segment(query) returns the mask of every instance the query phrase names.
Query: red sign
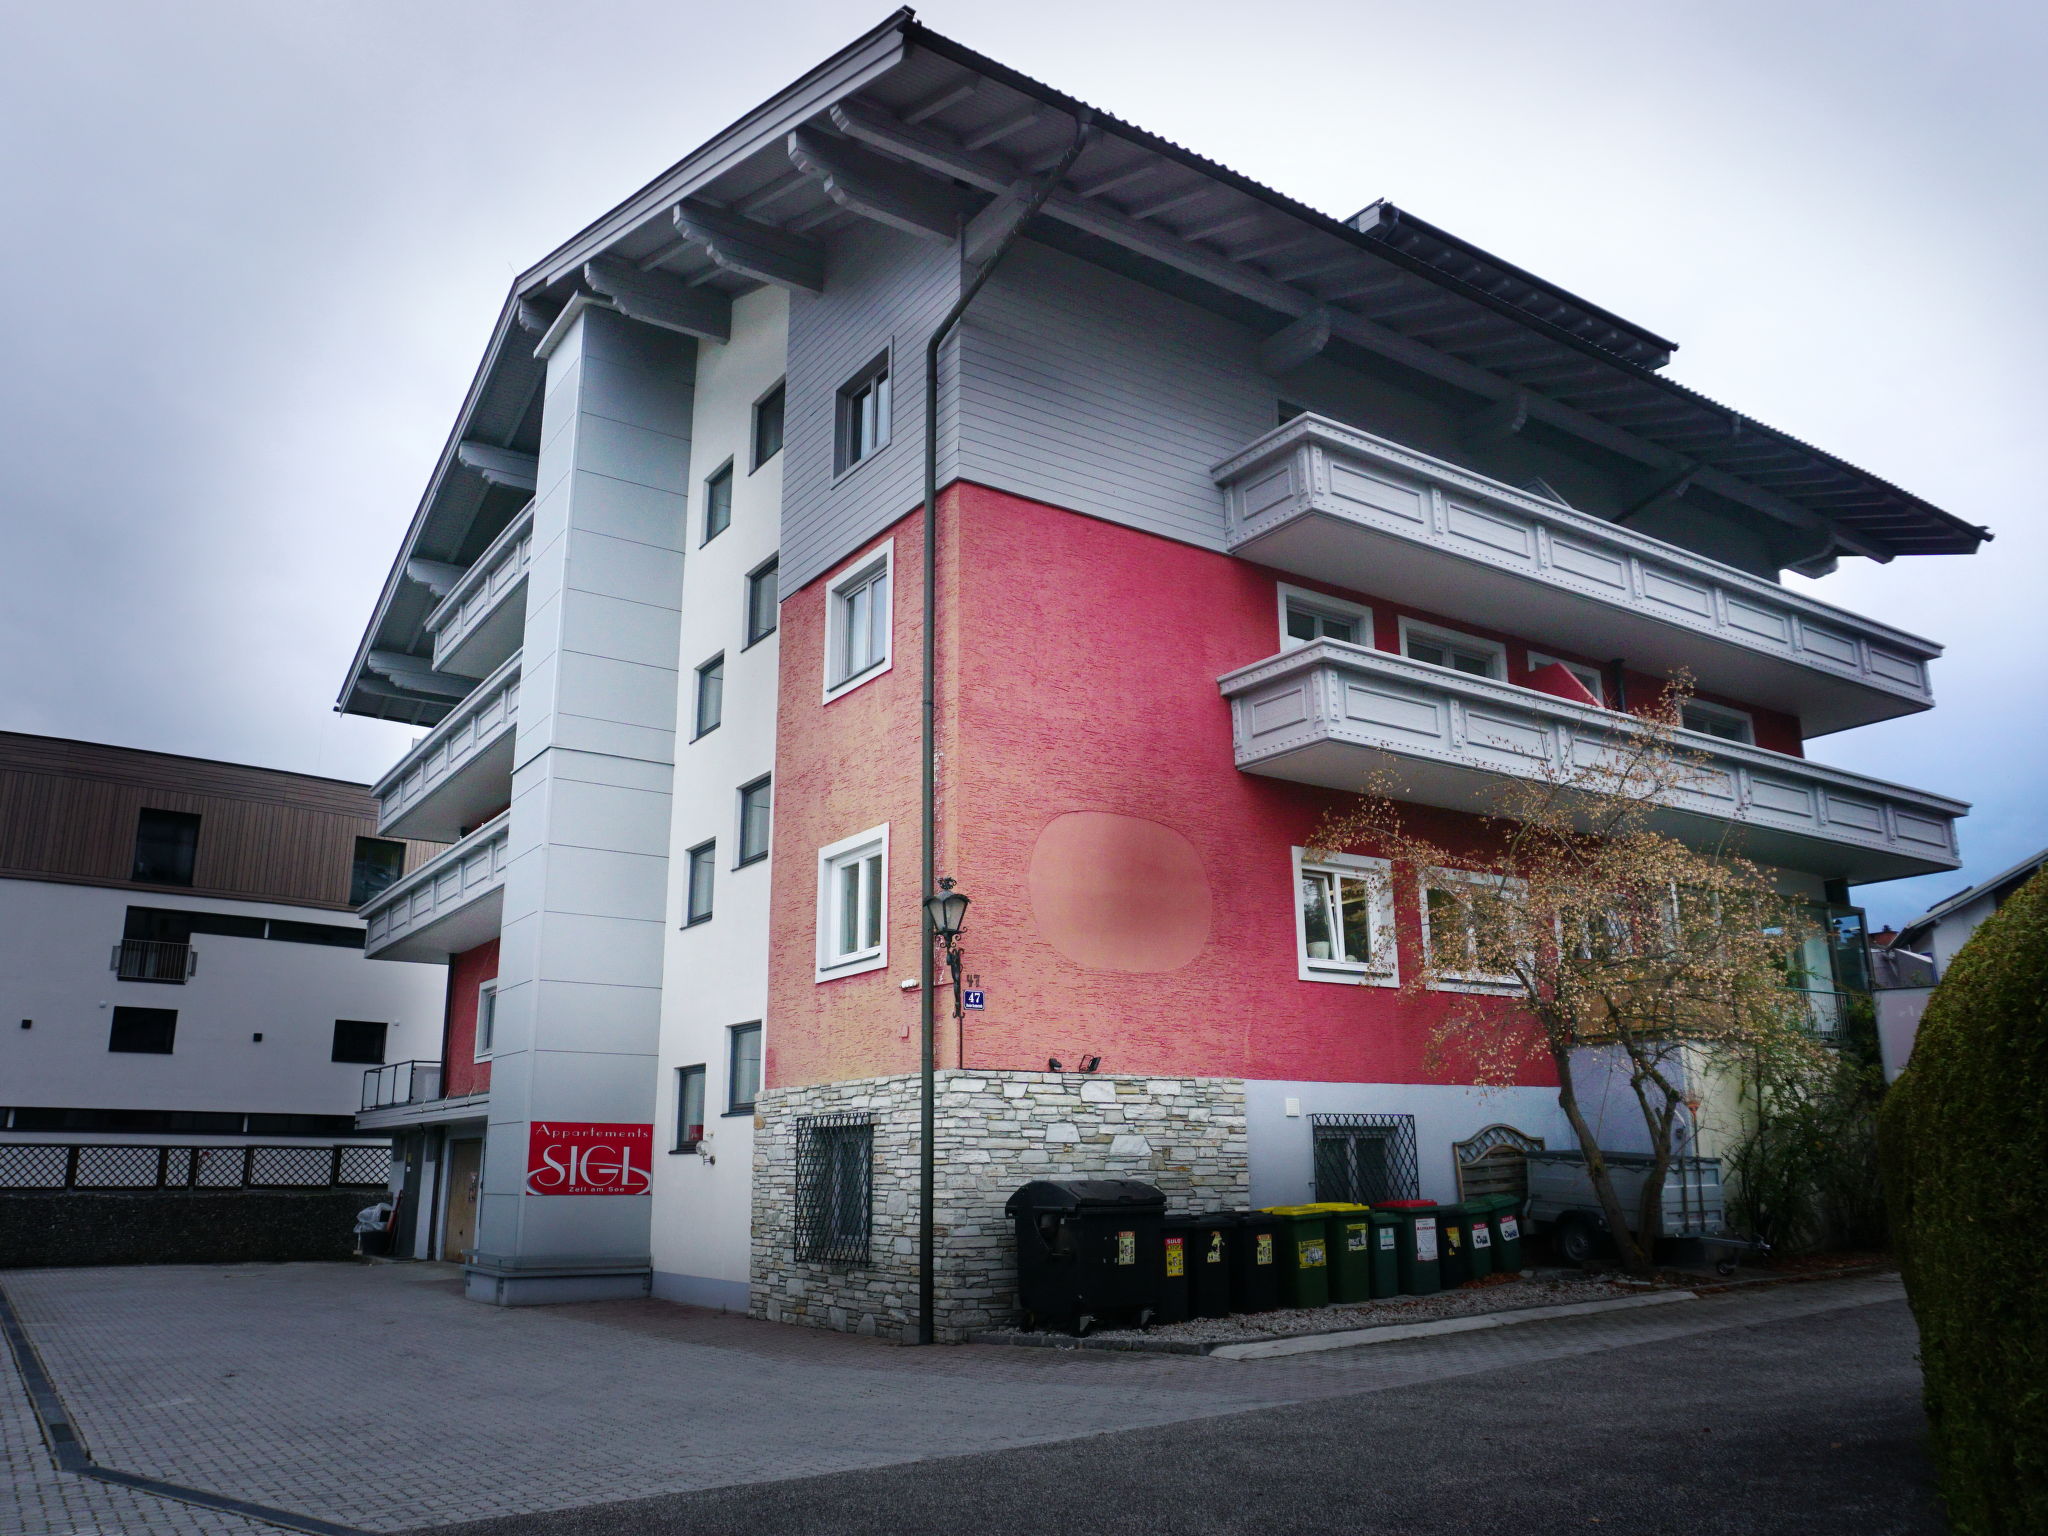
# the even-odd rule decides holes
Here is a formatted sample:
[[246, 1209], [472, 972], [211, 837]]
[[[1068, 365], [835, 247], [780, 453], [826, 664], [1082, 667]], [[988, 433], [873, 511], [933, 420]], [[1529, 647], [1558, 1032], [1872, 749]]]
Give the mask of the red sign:
[[526, 1189], [528, 1195], [630, 1195], [647, 1193], [651, 1186], [652, 1126], [648, 1124], [539, 1122], [531, 1123]]

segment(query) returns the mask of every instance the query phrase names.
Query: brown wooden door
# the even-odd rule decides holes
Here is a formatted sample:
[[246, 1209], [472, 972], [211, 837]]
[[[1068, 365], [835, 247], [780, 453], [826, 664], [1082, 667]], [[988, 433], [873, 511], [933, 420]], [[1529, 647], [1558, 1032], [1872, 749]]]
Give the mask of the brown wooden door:
[[461, 1261], [475, 1246], [483, 1142], [479, 1139], [463, 1139], [450, 1142], [447, 1166], [447, 1195], [442, 1256], [447, 1261]]

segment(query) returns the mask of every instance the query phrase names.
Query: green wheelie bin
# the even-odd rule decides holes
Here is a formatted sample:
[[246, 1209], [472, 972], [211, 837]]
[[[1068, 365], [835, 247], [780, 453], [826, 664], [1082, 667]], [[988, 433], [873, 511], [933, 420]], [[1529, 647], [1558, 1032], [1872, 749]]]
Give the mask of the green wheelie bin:
[[1234, 1312], [1250, 1313], [1275, 1310], [1283, 1305], [1281, 1238], [1286, 1219], [1262, 1211], [1236, 1212], [1236, 1228], [1231, 1234], [1231, 1305]]
[[1264, 1208], [1264, 1214], [1283, 1218], [1279, 1239], [1283, 1297], [1286, 1305], [1299, 1308], [1324, 1306], [1330, 1302], [1330, 1266], [1327, 1213], [1323, 1205], [1310, 1205]]
[[1382, 1202], [1374, 1207], [1375, 1212], [1387, 1213], [1399, 1219], [1396, 1245], [1399, 1292], [1409, 1295], [1427, 1295], [1442, 1290], [1441, 1265], [1439, 1260], [1438, 1209], [1434, 1202], [1419, 1199]]
[[1503, 1273], [1519, 1273], [1522, 1269], [1522, 1236], [1519, 1219], [1521, 1200], [1512, 1195], [1495, 1195], [1486, 1198], [1490, 1208], [1488, 1219], [1493, 1241], [1494, 1270]]
[[1370, 1211], [1371, 1234], [1370, 1267], [1371, 1295], [1374, 1300], [1402, 1295], [1400, 1277], [1399, 1250], [1408, 1227], [1398, 1212], [1375, 1208]]
[[1372, 1277], [1374, 1234], [1371, 1211], [1365, 1205], [1325, 1204], [1330, 1262], [1329, 1292], [1332, 1303], [1353, 1303], [1367, 1301], [1375, 1294]]
[[1232, 1312], [1232, 1256], [1237, 1236], [1237, 1219], [1234, 1213], [1212, 1212], [1192, 1218], [1188, 1232], [1188, 1252], [1190, 1303], [1193, 1316], [1205, 1318], [1223, 1318]]
[[1490, 1202], [1474, 1200], [1440, 1205], [1441, 1278], [1444, 1286], [1450, 1287], [1485, 1278], [1492, 1272], [1492, 1244], [1489, 1220]]

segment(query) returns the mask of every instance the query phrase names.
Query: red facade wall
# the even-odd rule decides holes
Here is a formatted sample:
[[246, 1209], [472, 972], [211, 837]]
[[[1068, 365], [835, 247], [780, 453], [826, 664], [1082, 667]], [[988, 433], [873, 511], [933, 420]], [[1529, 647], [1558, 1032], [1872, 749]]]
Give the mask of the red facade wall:
[[499, 940], [492, 939], [474, 948], [450, 956], [447, 971], [447, 1000], [444, 1038], [443, 1091], [449, 1098], [489, 1090], [491, 1064], [475, 1061], [476, 1026], [480, 984], [497, 978], [499, 959]]
[[[1100, 1054], [1103, 1071], [1356, 1082], [1441, 1082], [1424, 1058], [1442, 1003], [1384, 989], [1299, 980], [1290, 847], [1308, 844], [1323, 813], [1345, 797], [1238, 771], [1219, 676], [1280, 650], [1277, 582], [1317, 586], [1240, 560], [969, 484], [941, 496], [940, 866], [973, 898], [965, 962], [988, 1004], [956, 1026], [943, 993], [940, 1064], [1029, 1071]], [[917, 973], [919, 518], [898, 523], [893, 670], [820, 707], [827, 576], [788, 599], [782, 609], [774, 938], [766, 1075], [772, 1086], [913, 1070], [917, 995], [900, 984]], [[818, 849], [883, 822], [890, 824], [889, 963], [884, 970], [820, 984], [814, 981]], [[1397, 651], [1400, 617], [1437, 618], [1388, 595], [1322, 589], [1372, 604], [1380, 647]], [[1482, 835], [1476, 817], [1416, 807], [1416, 823], [1453, 848]], [[1562, 646], [1453, 623], [1449, 627], [1508, 642], [1512, 681], [1526, 684], [1525, 647], [1597, 663]], [[1409, 964], [1419, 928], [1413, 884], [1397, 885], [1397, 928]], [[1797, 744], [1796, 722], [1771, 718], [1767, 745]], [[1632, 702], [1655, 697], [1656, 680], [1631, 678]]]

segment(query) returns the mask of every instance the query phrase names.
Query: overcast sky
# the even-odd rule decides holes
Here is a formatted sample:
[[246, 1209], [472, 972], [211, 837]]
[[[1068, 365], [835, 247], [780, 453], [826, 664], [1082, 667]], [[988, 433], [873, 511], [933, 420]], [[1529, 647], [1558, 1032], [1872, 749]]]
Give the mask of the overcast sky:
[[[352, 0], [33, 5], [15, 0], [0, 53], [0, 269], [8, 302], [0, 386], [2, 727], [367, 779], [391, 765], [410, 733], [330, 712], [341, 676], [514, 273], [765, 96], [886, 15], [884, 3]], [[1671, 376], [1907, 487], [1999, 536], [1980, 556], [1860, 562], [1803, 589], [1947, 644], [1933, 713], [1814, 742], [1815, 758], [1971, 800], [1963, 873], [1866, 889], [1873, 917], [1898, 919], [2048, 843], [2043, 793], [2048, 550], [2042, 519], [2044, 188], [2048, 8], [2010, 3], [1753, 3], [1276, 3], [939, 0], [920, 17], [969, 45], [1341, 217], [1380, 195], [1682, 343]]]

